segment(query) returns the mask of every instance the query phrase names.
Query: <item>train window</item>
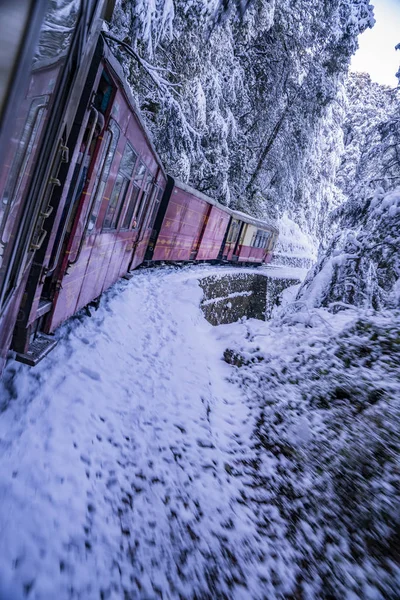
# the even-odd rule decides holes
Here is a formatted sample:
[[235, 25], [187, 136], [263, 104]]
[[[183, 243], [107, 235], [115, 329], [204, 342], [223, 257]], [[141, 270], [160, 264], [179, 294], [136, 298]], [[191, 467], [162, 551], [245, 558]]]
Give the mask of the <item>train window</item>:
[[146, 169], [145, 165], [142, 163], [140, 163], [140, 164], [135, 175], [135, 181], [136, 185], [140, 188], [141, 186], [145, 175]]
[[164, 190], [157, 187], [156, 190], [157, 190], [157, 194], [150, 219], [149, 218], [148, 228], [153, 228], [161, 201], [164, 191]]
[[114, 186], [103, 223], [103, 229], [116, 229], [122, 207], [124, 202], [128, 187], [131, 180], [137, 157], [136, 153], [131, 145], [127, 143], [123, 154]]
[[111, 119], [106, 134], [107, 134], [104, 148], [107, 148], [104, 157], [99, 166], [100, 175], [94, 194], [93, 208], [88, 223], [88, 232], [92, 231], [95, 225], [103, 198], [105, 188], [119, 139], [120, 133], [119, 127], [113, 119]]
[[140, 187], [136, 185], [136, 181], [133, 185], [132, 191], [129, 203], [124, 217], [122, 225], [122, 229], [128, 229], [130, 226], [133, 214], [134, 209], [138, 199], [140, 191]]
[[146, 205], [143, 211], [143, 228], [150, 228], [150, 221], [152, 217], [152, 208], [157, 202], [158, 188], [155, 184], [153, 188], [151, 195], [149, 192], [147, 199]]
[[2, 49], [0, 53], [0, 115], [2, 116], [6, 101], [9, 94], [9, 88], [16, 73], [18, 58], [24, 39], [27, 34], [26, 30], [29, 26], [30, 14], [33, 2], [16, 2], [13, 0], [5, 0], [1, 6], [2, 13], [1, 17], [2, 21]]
[[232, 221], [228, 235], [227, 239], [227, 243], [236, 243], [239, 234], [240, 228], [240, 223], [237, 221]]
[[[146, 171], [145, 165], [141, 162], [138, 167], [135, 174], [134, 178], [134, 182], [133, 191], [129, 205], [124, 219], [123, 228], [129, 228], [132, 220], [132, 216], [135, 212], [135, 216], [132, 223], [132, 228], [136, 228], [138, 225], [138, 215], [142, 205], [144, 197], [146, 192], [145, 189], [140, 193], [145, 175]], [[139, 197], [141, 199], [138, 201]]]
[[81, 0], [64, 0], [58, 1], [52, 0], [49, 4], [44, 25], [42, 29], [37, 50], [35, 54], [34, 61], [42, 64], [50, 61], [52, 64], [66, 55], [72, 40], [80, 10]]
[[109, 77], [105, 71], [103, 71], [96, 94], [94, 101], [94, 107], [100, 112], [105, 115], [110, 105], [110, 102], [113, 96], [113, 87], [111, 81]]
[[139, 205], [136, 211], [135, 219], [138, 227], [142, 219], [143, 215], [145, 215], [147, 210], [150, 198], [150, 191], [153, 181], [152, 174], [148, 173], [146, 182], [141, 196]]
[[10, 227], [7, 227], [7, 221], [12, 209], [13, 202], [17, 197], [20, 191], [21, 186], [27, 172], [27, 167], [41, 127], [48, 98], [47, 96], [42, 96], [34, 99], [32, 103], [26, 120], [23, 129], [9, 172], [6, 184], [0, 202], [0, 268], [5, 245], [8, 241], [10, 234]]

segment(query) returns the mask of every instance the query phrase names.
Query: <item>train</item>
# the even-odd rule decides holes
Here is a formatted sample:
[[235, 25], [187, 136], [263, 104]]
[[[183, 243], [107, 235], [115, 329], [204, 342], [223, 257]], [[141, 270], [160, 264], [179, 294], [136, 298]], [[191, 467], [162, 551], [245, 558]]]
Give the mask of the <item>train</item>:
[[133, 270], [144, 265], [208, 261], [252, 265], [269, 263], [280, 232], [273, 224], [234, 210], [167, 174], [143, 122], [119, 61], [114, 56], [104, 23], [111, 20], [115, 0], [27, 0], [21, 4], [5, 0], [1, 9], [3, 30], [10, 32], [3, 52], [0, 100], [0, 373], [9, 356], [28, 365], [35, 366], [56, 345], [55, 330], [79, 310], [97, 301], [101, 294], [121, 277], [130, 277]]

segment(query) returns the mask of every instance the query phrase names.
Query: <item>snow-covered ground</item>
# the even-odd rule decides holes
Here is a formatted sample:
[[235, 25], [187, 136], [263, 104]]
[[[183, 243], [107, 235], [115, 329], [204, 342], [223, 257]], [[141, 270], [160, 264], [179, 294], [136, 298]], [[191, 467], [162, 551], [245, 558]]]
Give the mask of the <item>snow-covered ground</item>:
[[[270, 324], [252, 320], [212, 328], [198, 308], [202, 295], [197, 278], [213, 271], [209, 268], [166, 269], [136, 272], [132, 280], [114, 286], [91, 317], [77, 316], [58, 331], [62, 340], [50, 356], [34, 369], [11, 363], [0, 386], [0, 600], [124, 599], [212, 599], [393, 598], [400, 578], [395, 548], [385, 571], [374, 559], [375, 546], [367, 558], [361, 543], [340, 516], [344, 506], [338, 504], [319, 454], [328, 461], [344, 448], [339, 440], [349, 434], [343, 396], [338, 396], [344, 422], [341, 432], [337, 405], [331, 430], [326, 405], [301, 404], [307, 389], [300, 375], [326, 351], [324, 367], [334, 355], [336, 339], [357, 316], [352, 310], [338, 315], [307, 309], [301, 312], [286, 309]], [[374, 488], [392, 524], [396, 521], [392, 502], [395, 468], [386, 467], [385, 487]], [[379, 388], [386, 389], [393, 381], [389, 378]], [[345, 499], [346, 485], [339, 489]], [[358, 543], [358, 557], [352, 543]]]

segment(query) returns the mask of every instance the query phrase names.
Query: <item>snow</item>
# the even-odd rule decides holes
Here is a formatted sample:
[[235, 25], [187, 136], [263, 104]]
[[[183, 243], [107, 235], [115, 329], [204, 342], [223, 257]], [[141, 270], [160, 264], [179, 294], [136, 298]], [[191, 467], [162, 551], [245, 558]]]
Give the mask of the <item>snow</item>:
[[292, 221], [286, 211], [279, 220], [277, 226], [279, 230], [279, 236], [275, 252], [275, 256], [274, 260], [278, 262], [286, 257], [290, 263], [295, 261], [292, 259], [297, 259], [298, 262], [310, 265], [316, 261], [317, 255], [317, 244], [316, 240], [312, 240], [310, 236], [302, 231], [298, 224]]
[[[267, 598], [272, 600], [300, 593], [306, 598], [322, 598], [322, 590], [337, 589], [338, 597], [389, 597], [399, 580], [399, 567], [393, 562], [386, 573], [374, 557], [363, 554], [363, 524], [347, 525], [339, 500], [349, 491], [337, 476], [347, 437], [350, 450], [356, 448], [357, 435], [379, 436], [377, 414], [386, 423], [392, 414], [392, 430], [397, 424], [396, 408], [382, 410], [382, 402], [365, 409], [370, 419], [364, 423], [360, 412], [353, 425], [344, 399], [316, 405], [313, 394], [322, 381], [313, 380], [307, 393], [307, 374], [330, 365], [328, 378], [341, 370], [334, 353], [339, 340], [361, 315], [355, 309], [334, 315], [320, 309], [304, 309], [317, 317], [306, 323], [288, 318], [301, 312], [293, 300], [297, 287], [285, 291], [285, 305], [276, 310], [275, 319], [269, 323], [249, 319], [213, 328], [204, 318], [199, 306], [202, 298], [198, 277], [239, 272], [240, 268], [203, 267], [169, 268], [137, 271], [130, 282], [119, 283], [108, 292], [91, 319], [80, 314], [59, 330], [60, 342], [52, 354], [33, 370], [11, 362], [3, 379], [0, 399], [0, 600], [16, 600], [27, 596], [34, 600], [152, 598]], [[371, 526], [389, 534], [390, 524], [396, 522], [394, 499], [395, 474], [400, 465], [382, 462], [387, 475], [369, 479], [390, 523], [378, 519], [379, 506], [372, 504]], [[383, 360], [380, 369], [365, 376], [368, 390], [378, 386], [387, 393], [399, 391], [389, 367]], [[242, 368], [221, 360], [229, 348], [242, 359]], [[268, 269], [277, 276], [290, 277], [294, 270]], [[360, 546], [357, 561], [349, 550], [355, 542]], [[355, 333], [344, 344], [352, 348], [359, 338]], [[383, 315], [374, 325], [384, 333]], [[372, 436], [365, 455], [375, 452]], [[361, 503], [355, 513], [363, 513]]]

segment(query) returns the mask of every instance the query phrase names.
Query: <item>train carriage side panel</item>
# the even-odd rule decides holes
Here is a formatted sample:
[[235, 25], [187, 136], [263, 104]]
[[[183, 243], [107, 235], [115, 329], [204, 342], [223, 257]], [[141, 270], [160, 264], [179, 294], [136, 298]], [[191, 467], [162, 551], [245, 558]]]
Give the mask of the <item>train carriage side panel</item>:
[[218, 259], [221, 247], [230, 219], [229, 213], [221, 208], [216, 206], [212, 206], [205, 229], [203, 233], [196, 258], [198, 260], [214, 260]]
[[[27, 287], [38, 258], [38, 252], [48, 241], [49, 226], [47, 221], [54, 208], [54, 192], [58, 183], [58, 174], [63, 161], [68, 159], [64, 146], [74, 107], [69, 102], [71, 92], [87, 56], [87, 49], [81, 44], [99, 35], [104, 1], [97, 1], [93, 19], [89, 22], [86, 4], [80, 1], [73, 0], [65, 5], [59, 14], [59, 6], [54, 3], [44, 3], [40, 1], [36, 3], [19, 3], [18, 10], [33, 4], [36, 16], [46, 4], [47, 11], [43, 19], [34, 16], [28, 20], [30, 29], [23, 39], [23, 45], [18, 53], [18, 64], [14, 63], [12, 67], [12, 77], [17, 72], [16, 85], [17, 98], [11, 89], [8, 105], [2, 107], [2, 116], [7, 115], [7, 127], [3, 128], [1, 139], [1, 153], [3, 157], [0, 178], [0, 232], [1, 238], [0, 297], [0, 354], [4, 357], [14, 332], [13, 348], [18, 351], [25, 349], [29, 342], [26, 325], [29, 321], [32, 305], [36, 301], [35, 288]], [[32, 34], [39, 39], [33, 63], [28, 55], [32, 51]], [[19, 328], [24, 333], [20, 338], [17, 334]], [[29, 84], [26, 89], [23, 82], [29, 80]]]
[[[148, 216], [155, 198], [154, 192], [156, 179], [158, 188], [165, 187], [166, 178], [159, 159], [136, 112], [133, 101], [123, 83], [119, 65], [108, 49], [104, 47], [104, 58], [100, 67], [103, 76], [115, 90], [111, 101], [112, 105], [101, 140], [93, 168], [89, 168], [89, 181], [82, 194], [78, 212], [60, 276], [61, 286], [56, 295], [54, 308], [46, 324], [46, 331], [52, 331], [72, 314], [95, 299], [121, 276], [127, 273], [132, 264], [136, 266], [142, 261], [150, 233], [147, 229]], [[75, 307], [66, 297], [76, 297]]]
[[259, 253], [257, 249], [253, 247], [252, 243], [254, 239], [257, 229], [253, 224], [246, 223], [244, 226], [237, 251], [238, 259], [239, 262], [262, 262], [262, 253]]
[[238, 250], [238, 258], [239, 262], [249, 262], [261, 264], [262, 263], [269, 262], [272, 256], [271, 252], [268, 248], [272, 248], [273, 238], [275, 234], [275, 230], [267, 225], [259, 224], [247, 223], [244, 231], [244, 235], [241, 236], [240, 243]]
[[210, 206], [206, 201], [194, 195], [181, 187], [176, 181], [174, 188], [170, 197], [163, 221], [157, 240], [153, 256], [153, 261], [187, 261], [195, 259], [199, 247], [201, 235], [209, 212]]

